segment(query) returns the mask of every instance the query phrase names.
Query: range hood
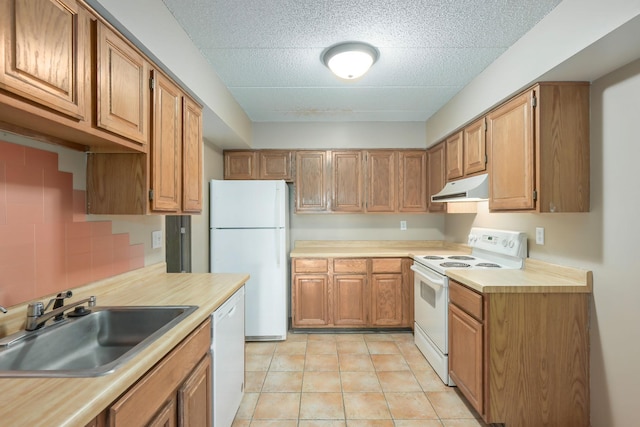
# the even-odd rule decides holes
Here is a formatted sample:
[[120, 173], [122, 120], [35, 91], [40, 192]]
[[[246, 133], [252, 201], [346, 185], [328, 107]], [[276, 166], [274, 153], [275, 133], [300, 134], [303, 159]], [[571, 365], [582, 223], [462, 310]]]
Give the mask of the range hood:
[[483, 174], [449, 182], [448, 182], [440, 192], [431, 197], [431, 202], [462, 202], [479, 201], [488, 199], [489, 189], [488, 174]]

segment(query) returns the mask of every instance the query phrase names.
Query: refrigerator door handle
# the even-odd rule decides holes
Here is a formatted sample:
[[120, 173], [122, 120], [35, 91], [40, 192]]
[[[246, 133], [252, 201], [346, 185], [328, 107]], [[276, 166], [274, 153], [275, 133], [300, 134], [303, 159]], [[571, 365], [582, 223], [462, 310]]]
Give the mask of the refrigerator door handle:
[[274, 249], [276, 261], [276, 265], [280, 268], [280, 263], [279, 248], [281, 243], [280, 240], [280, 220], [281, 210], [279, 202], [280, 202], [280, 190], [276, 185], [275, 200], [275, 205], [276, 213], [275, 217], [276, 223], [274, 226], [275, 237], [274, 242], [275, 240], [275, 247]]

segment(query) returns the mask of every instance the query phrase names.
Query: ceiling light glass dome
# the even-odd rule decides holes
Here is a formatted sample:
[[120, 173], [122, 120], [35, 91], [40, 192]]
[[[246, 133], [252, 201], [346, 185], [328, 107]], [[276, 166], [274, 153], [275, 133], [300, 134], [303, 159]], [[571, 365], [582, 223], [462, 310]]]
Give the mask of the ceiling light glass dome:
[[365, 74], [376, 61], [379, 55], [378, 50], [369, 44], [358, 42], [349, 42], [334, 45], [323, 52], [322, 57], [323, 63], [337, 76], [346, 80], [352, 80], [357, 79]]

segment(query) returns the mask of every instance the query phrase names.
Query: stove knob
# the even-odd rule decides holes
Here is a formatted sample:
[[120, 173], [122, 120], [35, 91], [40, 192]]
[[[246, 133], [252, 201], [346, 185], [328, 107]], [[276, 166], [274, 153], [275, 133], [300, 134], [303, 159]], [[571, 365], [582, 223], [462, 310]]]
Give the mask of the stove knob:
[[510, 240], [508, 246], [510, 247], [508, 248], [513, 248], [515, 244], [514, 240]]
[[506, 249], [508, 242], [506, 239], [503, 239], [502, 242], [503, 247], [505, 247]]

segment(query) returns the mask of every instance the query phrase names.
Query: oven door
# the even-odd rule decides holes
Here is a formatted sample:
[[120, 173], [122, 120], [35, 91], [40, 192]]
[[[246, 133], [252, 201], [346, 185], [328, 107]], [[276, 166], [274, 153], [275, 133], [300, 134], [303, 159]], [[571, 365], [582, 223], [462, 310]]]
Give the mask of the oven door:
[[448, 329], [447, 325], [448, 299], [448, 278], [415, 263], [411, 268], [414, 272], [414, 291], [415, 309], [414, 314], [416, 323], [444, 355], [448, 355]]

